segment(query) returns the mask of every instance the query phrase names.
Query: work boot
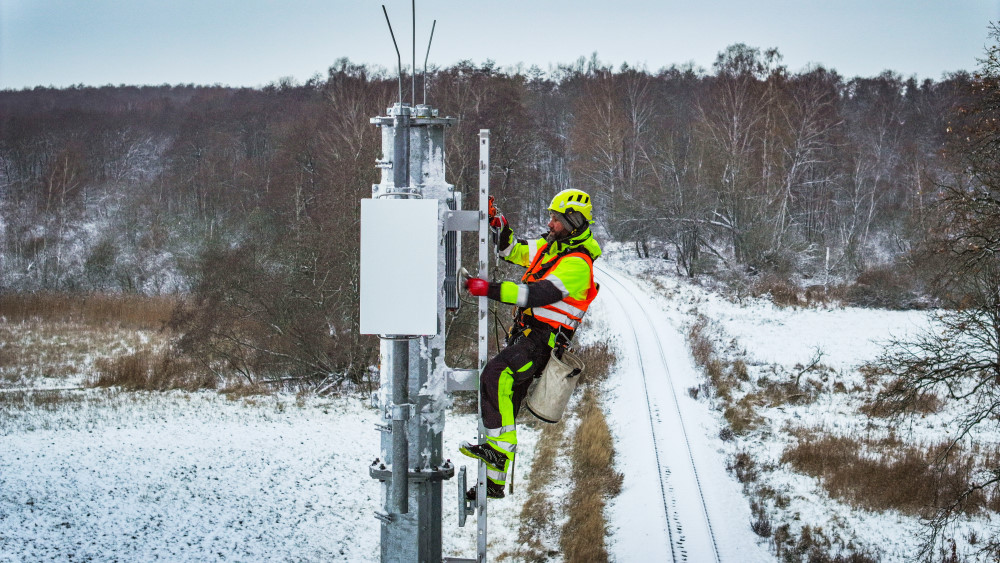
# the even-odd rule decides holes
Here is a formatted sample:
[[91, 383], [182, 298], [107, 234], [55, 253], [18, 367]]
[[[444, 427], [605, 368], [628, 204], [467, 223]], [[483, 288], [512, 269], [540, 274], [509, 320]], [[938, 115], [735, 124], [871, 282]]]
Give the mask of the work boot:
[[497, 471], [504, 471], [507, 458], [505, 454], [495, 449], [488, 443], [473, 445], [468, 442], [464, 442], [460, 447], [460, 452], [470, 457], [481, 459], [491, 468]]
[[[491, 499], [501, 499], [505, 497], [504, 486], [500, 484], [498, 484], [488, 481], [487, 484], [487, 497]], [[476, 500], [477, 494], [477, 487], [471, 487], [466, 494], [466, 499], [472, 501]]]

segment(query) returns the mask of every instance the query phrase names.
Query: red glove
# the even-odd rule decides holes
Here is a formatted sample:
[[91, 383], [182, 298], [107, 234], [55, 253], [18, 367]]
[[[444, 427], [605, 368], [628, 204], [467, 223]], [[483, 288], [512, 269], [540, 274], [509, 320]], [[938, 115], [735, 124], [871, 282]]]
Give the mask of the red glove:
[[478, 296], [486, 296], [489, 288], [489, 281], [479, 278], [470, 278], [466, 280], [465, 286], [471, 295]]
[[491, 227], [498, 229], [502, 229], [508, 225], [508, 223], [503, 214], [494, 216], [490, 219], [489, 223]]

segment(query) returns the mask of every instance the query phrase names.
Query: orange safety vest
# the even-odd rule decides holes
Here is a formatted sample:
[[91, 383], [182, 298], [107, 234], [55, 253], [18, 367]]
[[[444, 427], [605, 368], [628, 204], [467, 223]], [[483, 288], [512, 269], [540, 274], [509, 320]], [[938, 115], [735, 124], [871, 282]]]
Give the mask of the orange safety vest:
[[548, 243], [537, 250], [537, 254], [521, 279], [522, 283], [538, 282], [546, 278], [564, 258], [575, 256], [583, 258], [588, 264], [590, 271], [590, 285], [584, 299], [575, 299], [568, 296], [554, 303], [525, 310], [525, 314], [530, 314], [536, 319], [550, 326], [556, 331], [562, 328], [568, 330], [570, 334], [578, 328], [586, 312], [598, 293], [599, 287], [594, 284], [593, 260], [587, 252], [576, 250], [559, 256], [547, 263], [542, 263]]

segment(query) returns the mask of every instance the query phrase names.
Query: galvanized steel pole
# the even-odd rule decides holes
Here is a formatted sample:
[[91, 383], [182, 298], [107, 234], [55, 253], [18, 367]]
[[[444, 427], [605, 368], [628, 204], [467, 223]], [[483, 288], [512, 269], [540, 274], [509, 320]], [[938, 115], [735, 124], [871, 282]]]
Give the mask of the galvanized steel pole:
[[[448, 220], [460, 216], [461, 194], [445, 181], [444, 130], [458, 122], [452, 117], [439, 118], [437, 110], [416, 103], [415, 0], [413, 6], [413, 65], [411, 79], [411, 105], [403, 104], [401, 59], [385, 6], [383, 10], [396, 50], [399, 73], [399, 101], [387, 110], [387, 115], [370, 119], [382, 132], [382, 157], [375, 162], [381, 170], [381, 182], [372, 186], [372, 198], [436, 200], [442, 235], [439, 240], [437, 271], [438, 286], [436, 334], [414, 335], [380, 335], [380, 384], [377, 402], [384, 422], [376, 426], [382, 432], [380, 455], [369, 468], [370, 475], [382, 483], [383, 511], [375, 511], [381, 526], [381, 562], [442, 562], [442, 482], [454, 476], [454, 466], [442, 456], [445, 400], [443, 395], [449, 370], [445, 364], [445, 311], [447, 302], [456, 301], [458, 238], [447, 231], [467, 230], [447, 227]], [[400, 279], [400, 289], [405, 292], [406, 280]], [[405, 306], [400, 306], [399, 315], [406, 315]], [[403, 299], [399, 296], [387, 295], [387, 299]]]
[[[443, 389], [447, 368], [444, 362], [445, 336], [445, 284], [448, 249], [445, 241], [456, 239], [442, 236], [437, 250], [438, 294], [437, 333], [429, 335], [381, 335], [381, 382], [377, 401], [384, 421], [377, 426], [382, 433], [380, 457], [370, 468], [370, 475], [382, 482], [383, 511], [375, 513], [381, 524], [381, 562], [442, 562], [442, 482], [454, 476], [454, 467], [443, 455], [444, 399], [435, 389]], [[372, 186], [372, 198], [433, 200], [437, 202], [439, 222], [444, 233], [446, 218], [455, 213], [451, 208], [459, 203], [455, 188], [444, 181], [444, 130], [455, 123], [454, 118], [437, 118], [437, 111], [422, 105], [415, 108], [399, 103], [388, 109], [388, 115], [371, 119], [382, 131], [382, 157], [376, 163], [381, 170], [381, 183]], [[406, 279], [400, 279], [400, 288], [405, 289]], [[398, 314], [407, 314], [403, 305]], [[388, 294], [387, 299], [403, 299]]]
[[392, 359], [392, 393], [393, 409], [391, 426], [393, 471], [391, 481], [390, 508], [393, 514], [406, 514], [408, 510], [408, 472], [409, 462], [407, 422], [410, 417], [408, 401], [409, 367], [409, 341], [404, 339], [392, 341], [393, 354]]

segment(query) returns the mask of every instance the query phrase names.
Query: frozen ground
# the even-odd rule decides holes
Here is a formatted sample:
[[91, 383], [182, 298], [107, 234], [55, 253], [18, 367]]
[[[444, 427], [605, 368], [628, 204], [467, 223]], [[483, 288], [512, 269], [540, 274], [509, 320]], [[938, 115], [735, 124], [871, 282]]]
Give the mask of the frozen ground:
[[[0, 561], [183, 561], [212, 559], [247, 561], [377, 561], [380, 529], [372, 512], [381, 505], [379, 484], [368, 477], [367, 467], [378, 451], [377, 414], [359, 399], [301, 400], [286, 396], [230, 400], [214, 393], [131, 394], [90, 391], [76, 393], [51, 408], [4, 413], [0, 442]], [[457, 528], [457, 491], [452, 480], [444, 488], [445, 555], [475, 556], [474, 527]], [[509, 532], [520, 505], [495, 503], [492, 508], [492, 549], [511, 549], [514, 535]], [[474, 416], [450, 416], [445, 448], [457, 451], [457, 442], [475, 435]], [[534, 432], [524, 428], [522, 440], [531, 451]], [[517, 475], [527, 475], [531, 464], [522, 462]]]
[[606, 403], [617, 449], [616, 466], [625, 476], [622, 494], [611, 502], [608, 519], [612, 522], [611, 551], [617, 561], [720, 561], [761, 562], [774, 560], [749, 528], [750, 510], [738, 483], [725, 472], [726, 457], [718, 443], [719, 425], [705, 406], [694, 401], [685, 391], [701, 381], [679, 330], [657, 312], [656, 301], [615, 270], [599, 268], [598, 279], [602, 285], [600, 305], [595, 303], [594, 313], [602, 318], [598, 323], [617, 346], [620, 361], [606, 391]]
[[[763, 470], [759, 486], [771, 488], [788, 502], [786, 506], [770, 506], [773, 528], [788, 522], [793, 534], [807, 525], [839, 539], [831, 548], [834, 554], [858, 550], [879, 556], [882, 561], [912, 562], [922, 528], [917, 518], [896, 513], [873, 513], [831, 499], [816, 479], [796, 473], [779, 459], [782, 453], [795, 439], [787, 433], [792, 429], [809, 428], [840, 435], [857, 435], [890, 432], [911, 443], [925, 444], [950, 438], [949, 423], [954, 413], [946, 411], [900, 427], [871, 426], [871, 421], [856, 410], [861, 405], [857, 394], [829, 392], [838, 382], [848, 391], [866, 386], [858, 366], [877, 357], [890, 337], [912, 336], [928, 327], [933, 320], [934, 312], [877, 310], [833, 306], [825, 308], [780, 308], [765, 299], [746, 299], [738, 303], [675, 276], [673, 263], [660, 260], [635, 260], [629, 249], [612, 246], [603, 261], [618, 271], [629, 272], [640, 292], [650, 297], [655, 315], [682, 335], [700, 316], [707, 319], [717, 348], [726, 357], [746, 361], [751, 378], [750, 389], [760, 377], [787, 378], [819, 355], [821, 364], [827, 367], [818, 401], [803, 405], [784, 405], [759, 409], [766, 422], [754, 433], [724, 442], [716, 432], [726, 424], [718, 410], [711, 410], [710, 417], [716, 422], [704, 425], [706, 445], [725, 459], [740, 453], [749, 453]], [[974, 561], [967, 540], [971, 535], [989, 537], [997, 532], [988, 516], [960, 521], [949, 533], [957, 540], [958, 554]], [[995, 448], [1000, 439], [995, 429], [984, 429], [974, 437], [981, 443]], [[715, 402], [702, 396], [698, 401], [704, 413], [712, 408]], [[684, 350], [684, 360], [690, 362], [690, 351]]]
[[[192, 560], [377, 561], [380, 529], [372, 513], [381, 506], [379, 484], [368, 477], [367, 466], [378, 453], [377, 413], [359, 398], [250, 397], [232, 400], [213, 392], [129, 393], [97, 390], [45, 392], [35, 398], [8, 390], [0, 395], [0, 561], [187, 561]], [[877, 355], [886, 336], [910, 334], [927, 324], [927, 315], [844, 308], [781, 310], [760, 299], [737, 304], [670, 274], [673, 265], [657, 260], [636, 261], [612, 245], [602, 264], [629, 275], [624, 283], [637, 289], [641, 303], [628, 311], [615, 302], [612, 284], [591, 309], [592, 330], [585, 341], [610, 341], [620, 353], [620, 363], [606, 385], [605, 407], [618, 447], [617, 468], [626, 475], [622, 494], [608, 506], [610, 551], [617, 561], [668, 560], [663, 536], [667, 520], [687, 531], [694, 527], [681, 508], [672, 516], [651, 516], [661, 500], [655, 461], [649, 462], [648, 438], [654, 429], [670, 432], [669, 398], [658, 403], [660, 420], [649, 423], [635, 378], [637, 365], [655, 361], [649, 347], [661, 345], [677, 391], [698, 384], [702, 376], [693, 366], [682, 336], [699, 313], [712, 321], [721, 347], [746, 359], [753, 377], [808, 362], [819, 349], [834, 378], [850, 386], [861, 381], [856, 366]], [[724, 421], [711, 400], [677, 394], [722, 562], [772, 560], [768, 541], [750, 533], [750, 505], [724, 464], [739, 450], [772, 465], [765, 482], [788, 497], [788, 505], [772, 513], [775, 526], [784, 520], [837, 532], [859, 545], [877, 549], [885, 561], [908, 561], [920, 529], [914, 518], [861, 511], [830, 499], [816, 480], [793, 472], [777, 462], [789, 439], [781, 430], [789, 426], [825, 428], [837, 432], [864, 427], [850, 394], [825, 394], [813, 404], [767, 409], [767, 431], [727, 442], [718, 437]], [[496, 554], [516, 548], [517, 520], [525, 494], [491, 504], [490, 552]], [[474, 525], [457, 528], [455, 484], [444, 483], [444, 555], [474, 557]], [[447, 419], [444, 445], [458, 465], [457, 443], [475, 436], [474, 415], [454, 415]], [[516, 470], [520, 491], [525, 489], [537, 433], [525, 424], [520, 429], [521, 454]], [[637, 326], [647, 312], [659, 338], [637, 341], [622, 330], [630, 321]], [[908, 430], [921, 438], [946, 434], [946, 420], [932, 418]], [[32, 385], [29, 379], [17, 378], [8, 388]], [[682, 487], [674, 492], [680, 500], [694, 492]], [[967, 526], [989, 534], [982, 521]]]

